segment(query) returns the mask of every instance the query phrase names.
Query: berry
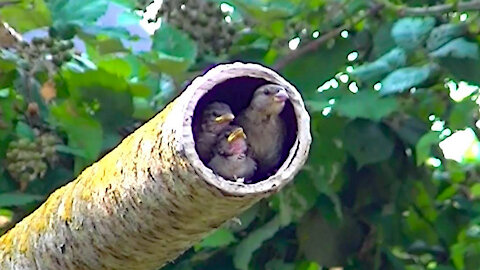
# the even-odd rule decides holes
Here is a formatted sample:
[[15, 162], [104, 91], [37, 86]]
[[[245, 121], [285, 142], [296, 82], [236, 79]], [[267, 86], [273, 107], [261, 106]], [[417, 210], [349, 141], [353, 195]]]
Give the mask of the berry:
[[[179, 0], [172, 0], [170, 1], [163, 1], [162, 5], [157, 15], [157, 19], [160, 17], [171, 25], [187, 33], [198, 44], [198, 50], [200, 54], [206, 54], [217, 55], [228, 51], [237, 37], [238, 24], [227, 23], [225, 20], [226, 13], [222, 12], [218, 3], [212, 1], [196, 0], [183, 1]], [[225, 42], [226, 39], [230, 42]]]

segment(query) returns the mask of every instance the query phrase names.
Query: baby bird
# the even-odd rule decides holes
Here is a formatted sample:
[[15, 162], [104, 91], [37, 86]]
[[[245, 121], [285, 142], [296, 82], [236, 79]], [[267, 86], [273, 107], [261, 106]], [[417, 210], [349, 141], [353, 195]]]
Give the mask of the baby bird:
[[197, 134], [197, 138], [195, 139], [198, 153], [200, 158], [207, 163], [213, 156], [213, 152], [212, 150], [216, 143], [218, 135], [226, 128], [227, 128], [234, 119], [234, 116], [229, 105], [219, 102], [213, 102], [204, 109], [200, 123], [200, 129]]
[[214, 155], [208, 165], [215, 173], [229, 180], [239, 181], [243, 181], [243, 179], [250, 178], [254, 173], [256, 169], [256, 163], [247, 153], [247, 147], [246, 136], [242, 128], [237, 126], [231, 125], [219, 134], [214, 150]]
[[279, 116], [283, 109], [286, 101], [288, 99], [288, 95], [284, 87], [276, 84], [267, 84], [258, 88], [254, 93], [252, 100], [247, 108], [237, 117], [236, 121], [244, 130], [248, 139], [249, 147], [253, 157], [258, 163], [259, 173], [263, 173], [268, 172], [277, 165], [281, 158], [283, 142], [286, 134], [286, 128], [284, 122]]

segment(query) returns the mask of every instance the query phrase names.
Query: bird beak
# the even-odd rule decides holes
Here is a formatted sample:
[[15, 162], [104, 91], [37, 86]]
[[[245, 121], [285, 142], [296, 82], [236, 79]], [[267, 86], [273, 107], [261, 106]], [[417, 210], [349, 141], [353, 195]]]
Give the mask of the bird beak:
[[237, 128], [228, 136], [227, 141], [230, 143], [238, 139], [243, 138], [241, 139], [246, 139], [246, 135], [241, 127], [240, 127], [238, 128]]
[[232, 122], [230, 121], [234, 120], [235, 116], [233, 114], [229, 113], [228, 113], [226, 114], [225, 114], [215, 118], [215, 122], [219, 124], [225, 123], [228, 122]]
[[286, 90], [283, 89], [281, 90], [276, 94], [275, 93], [274, 100], [276, 102], [283, 102], [287, 100], [289, 98], [287, 93]]

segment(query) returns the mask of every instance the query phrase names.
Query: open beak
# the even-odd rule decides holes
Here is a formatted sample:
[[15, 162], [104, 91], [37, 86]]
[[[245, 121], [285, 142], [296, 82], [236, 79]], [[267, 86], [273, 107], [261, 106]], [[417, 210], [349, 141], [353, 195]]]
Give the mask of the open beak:
[[233, 114], [229, 113], [228, 113], [226, 114], [225, 114], [215, 118], [215, 122], [219, 124], [230, 122], [233, 120], [234, 120], [235, 116]]
[[229, 135], [227, 139], [228, 143], [230, 143], [238, 139], [243, 138], [241, 139], [246, 139], [246, 135], [241, 127], [237, 128]]
[[274, 99], [275, 102], [284, 102], [289, 98], [287, 93], [286, 90], [283, 89], [281, 90], [277, 93], [275, 94]]

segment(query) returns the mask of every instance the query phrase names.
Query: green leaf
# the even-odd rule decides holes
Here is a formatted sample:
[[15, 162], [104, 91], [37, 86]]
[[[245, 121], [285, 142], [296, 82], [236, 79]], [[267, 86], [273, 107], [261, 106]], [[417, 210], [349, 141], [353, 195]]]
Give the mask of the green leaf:
[[276, 19], [283, 19], [292, 15], [293, 15], [298, 6], [291, 2], [292, 1], [284, 0], [268, 1], [268, 2], [260, 0], [229, 0], [224, 2], [229, 3], [238, 8], [244, 12], [248, 13], [248, 15], [254, 17], [258, 21], [262, 23], [267, 24]]
[[117, 25], [121, 26], [138, 25], [142, 19], [140, 16], [133, 12], [133, 10], [126, 10], [119, 15], [117, 21]]
[[476, 198], [479, 198], [480, 196], [480, 183], [475, 183], [471, 188], [470, 186], [470, 191], [472, 196]]
[[275, 259], [276, 260], [272, 260], [267, 263], [266, 262], [265, 269], [268, 270], [295, 270], [295, 264], [291, 263], [285, 263], [284, 261]]
[[4, 193], [0, 194], [0, 207], [17, 206], [23, 206], [32, 203], [41, 201], [45, 198], [42, 196], [30, 194], [20, 193], [13, 192], [15, 193]]
[[438, 67], [434, 64], [427, 64], [420, 67], [411, 67], [403, 68], [396, 70], [388, 75], [386, 78], [381, 81], [381, 85], [380, 93], [384, 95], [396, 93], [400, 93], [410, 89], [413, 87], [417, 87], [427, 82], [430, 78], [434, 76], [438, 70]]
[[398, 104], [395, 98], [389, 97], [381, 97], [377, 92], [364, 90], [352, 95], [342, 97], [336, 102], [334, 107], [335, 111], [344, 116], [351, 118], [362, 118], [369, 119], [375, 121], [380, 121], [383, 117], [387, 116], [398, 109]]
[[0, 9], [0, 17], [3, 19], [1, 20], [6, 22], [17, 31], [21, 33], [34, 29], [43, 27], [51, 24], [50, 12], [47, 6], [43, 0], [33, 0], [31, 1], [21, 1], [19, 4], [6, 6]]
[[195, 61], [197, 50], [195, 43], [184, 33], [165, 23], [154, 33], [153, 39], [152, 50], [155, 52], [145, 55], [144, 59], [150, 67], [160, 72], [165, 72], [173, 75], [185, 71]]
[[379, 162], [388, 159], [393, 153], [394, 144], [391, 140], [382, 130], [378, 125], [370, 121], [357, 119], [349, 123], [345, 128], [344, 134], [345, 142], [345, 146], [347, 150], [355, 159], [357, 163], [357, 168], [363, 167], [365, 165]]
[[305, 102], [309, 111], [314, 112], [322, 112], [326, 107], [330, 107], [331, 105], [329, 102], [329, 100], [308, 100]]
[[3, 88], [5, 89], [0, 89], [0, 98], [7, 98], [10, 94], [10, 89], [8, 88]]
[[235, 242], [236, 242], [236, 238], [230, 230], [224, 228], [220, 228], [205, 238], [198, 244], [195, 247], [196, 251], [202, 248], [218, 248], [227, 246]]
[[458, 38], [453, 40], [442, 46], [436, 50], [431, 52], [429, 56], [436, 57], [443, 57], [464, 58], [468, 58], [476, 60], [480, 59], [479, 58], [479, 47], [477, 43], [467, 41], [465, 38]]
[[398, 46], [407, 50], [412, 50], [420, 47], [428, 36], [430, 32], [433, 28], [435, 24], [435, 19], [431, 17], [409, 17], [398, 20], [393, 26], [391, 32], [393, 38]]
[[407, 54], [405, 50], [401, 48], [396, 47], [391, 50], [373, 62], [362, 65], [354, 69], [351, 74], [361, 80], [370, 80], [384, 75], [398, 68], [402, 67], [406, 64], [407, 58]]
[[101, 17], [107, 11], [108, 5], [108, 1], [102, 0], [93, 0], [89, 1], [77, 0], [51, 0], [47, 2], [51, 11], [54, 22], [54, 27], [58, 26], [67, 25], [74, 25], [80, 27], [91, 24], [95, 23], [97, 19]]
[[435, 50], [444, 45], [450, 41], [456, 38], [463, 36], [467, 31], [467, 24], [443, 24], [439, 26], [434, 28], [431, 32], [426, 42], [426, 46], [429, 51]]
[[275, 216], [275, 217], [252, 232], [245, 238], [241, 241], [235, 249], [235, 253], [233, 257], [233, 261], [236, 269], [241, 270], [249, 270], [249, 265], [254, 252], [260, 248], [263, 242], [273, 237], [280, 228], [280, 220], [279, 216]]
[[119, 79], [122, 78], [127, 78], [131, 75], [132, 70], [128, 62], [123, 59], [119, 58], [108, 58], [98, 61], [97, 64], [98, 68], [102, 69], [107, 72], [111, 74], [113, 74], [119, 77]]
[[294, 269], [297, 270], [320, 270], [322, 269], [318, 264], [314, 262], [304, 261], [297, 265], [298, 266]]
[[129, 85], [130, 93], [133, 95], [131, 96], [145, 98], [151, 95], [152, 94], [152, 90], [145, 84], [136, 83], [132, 83]]
[[133, 10], [136, 6], [137, 8], [138, 1], [134, 0], [111, 0], [111, 2], [113, 2], [127, 8]]
[[420, 138], [427, 132], [430, 130], [428, 125], [416, 118], [406, 115], [402, 115], [392, 121], [388, 122], [390, 128], [392, 128], [403, 141], [408, 145], [415, 146]]
[[88, 104], [92, 103], [98, 105], [93, 115], [97, 119], [108, 129], [114, 130], [125, 124], [132, 117], [133, 111], [133, 100], [128, 86], [125, 80], [113, 74], [109, 73], [101, 69], [79, 73], [68, 72], [64, 75], [67, 80], [70, 91], [73, 99], [85, 102]]
[[28, 140], [33, 141], [35, 138], [35, 134], [33, 130], [30, 126], [25, 123], [20, 121], [20, 122], [17, 123], [16, 128], [16, 133], [19, 137], [30, 139]]
[[155, 111], [150, 104], [150, 103], [147, 99], [139, 97], [135, 97], [133, 98], [134, 110], [132, 116], [133, 117], [137, 119], [146, 120], [150, 119], [155, 113]]
[[448, 127], [454, 131], [457, 130], [461, 130], [470, 127], [474, 124], [475, 120], [475, 115], [479, 108], [476, 102], [469, 99], [465, 99], [458, 103], [454, 103], [448, 119]]
[[75, 159], [75, 169], [74, 167], [75, 174], [77, 174], [88, 165], [97, 159], [101, 151], [103, 131], [100, 123], [68, 102], [65, 102], [60, 105], [55, 106], [51, 108], [51, 113], [54, 121], [56, 121], [67, 135], [68, 139], [68, 146], [75, 149], [82, 149], [84, 152], [85, 158], [78, 156]]
[[57, 152], [71, 155], [87, 158], [84, 151], [81, 149], [77, 149], [64, 145], [57, 145], [55, 148]]
[[105, 37], [105, 36], [112, 39], [117, 39], [134, 40], [139, 37], [138, 36], [130, 34], [130, 32], [125, 28], [115, 26], [115, 27], [110, 26], [92, 25], [85, 25], [87, 26], [83, 26], [81, 30], [87, 34], [93, 35], [94, 36], [98, 36], [102, 39], [106, 38]]
[[320, 212], [319, 210], [315, 210], [304, 216], [297, 227], [297, 238], [299, 243], [299, 247], [307, 260], [316, 262], [320, 265], [327, 267], [332, 267], [345, 264], [349, 256], [355, 253], [362, 240], [362, 233], [360, 225], [357, 221], [350, 216], [346, 216], [341, 220], [339, 224], [329, 222]]
[[416, 152], [416, 161], [418, 166], [422, 164], [430, 157], [431, 157], [431, 147], [438, 144], [441, 141], [439, 137], [439, 133], [437, 132], [430, 132], [421, 137], [421, 138], [418, 142], [415, 148]]
[[8, 209], [0, 209], [0, 216], [6, 217], [10, 219], [13, 217], [14, 213], [14, 212]]
[[472, 84], [480, 85], [480, 76], [477, 75], [480, 74], [480, 61], [471, 59], [460, 59], [452, 57], [443, 57], [439, 59], [439, 61], [441, 66], [451, 74], [454, 78], [458, 80], [462, 80]]
[[351, 41], [346, 39], [339, 39], [335, 41], [335, 45], [330, 48], [324, 46], [309, 54], [295, 60], [289, 64], [282, 70], [282, 74], [294, 84], [295, 84], [306, 100], [316, 100], [317, 90], [318, 87], [328, 80], [332, 79], [336, 73], [340, 71], [346, 62], [346, 56], [353, 50]]

